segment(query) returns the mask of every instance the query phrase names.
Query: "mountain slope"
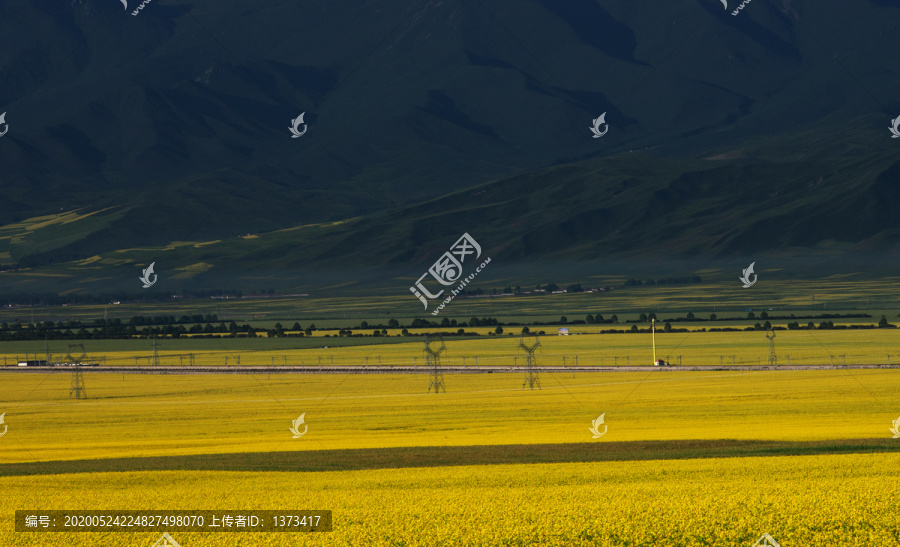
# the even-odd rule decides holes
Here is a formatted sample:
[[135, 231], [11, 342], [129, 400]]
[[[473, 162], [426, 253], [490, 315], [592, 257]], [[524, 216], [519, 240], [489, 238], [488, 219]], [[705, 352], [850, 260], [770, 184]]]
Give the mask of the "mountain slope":
[[[619, 0], [592, 2], [437, 0], [314, 3], [282, 0], [251, 7], [233, 0], [149, 4], [135, 17], [113, 0], [81, 0], [69, 3], [18, 0], [0, 4], [0, 109], [6, 111], [10, 132], [0, 139], [0, 225], [56, 212], [117, 207], [124, 214], [73, 250], [83, 256], [179, 240], [218, 239], [405, 208], [453, 191], [555, 165], [649, 148], [658, 156], [700, 157], [741, 147], [749, 140], [795, 134], [815, 120], [841, 112], [835, 124], [859, 119], [870, 125], [829, 133], [828, 147], [835, 148], [900, 114], [900, 103], [890, 91], [900, 86], [900, 61], [884, 46], [900, 39], [898, 2], [866, 0], [851, 6], [836, 0], [753, 3], [735, 17], [714, 1], [677, 0], [663, 5]], [[589, 121], [604, 111], [611, 130], [603, 139], [590, 139]], [[301, 138], [291, 140], [287, 125], [303, 111], [310, 130]]]
[[[677, 159], [632, 153], [556, 166], [488, 183], [409, 207], [332, 222], [305, 225], [269, 232], [210, 240], [198, 238], [139, 248], [117, 247], [115, 252], [86, 254], [104, 238], [116, 239], [115, 225], [124, 217], [118, 210], [105, 210], [91, 216], [61, 219], [74, 226], [66, 233], [91, 232], [88, 236], [73, 242], [71, 237], [46, 242], [55, 232], [53, 220], [37, 219], [48, 227], [36, 231], [37, 221], [0, 230], [0, 254], [6, 240], [29, 269], [5, 274], [0, 280], [13, 285], [25, 281], [83, 290], [99, 287], [129, 287], [138, 268], [155, 261], [180, 286], [242, 286], [252, 280], [278, 278], [284, 286], [295, 286], [313, 270], [374, 276], [383, 279], [428, 268], [463, 232], [469, 233], [498, 264], [544, 265], [550, 272], [575, 262], [648, 264], [689, 260], [697, 263], [736, 260], [788, 259], [810, 271], [842, 265], [865, 267], [862, 260], [889, 260], [900, 248], [900, 159], [880, 132], [860, 133], [854, 146], [827, 146], [840, 128], [827, 119], [807, 131], [775, 139], [765, 139], [704, 159]], [[815, 154], [805, 154], [809, 142], [818, 140]], [[869, 126], [872, 120], [856, 120], [861, 127]], [[53, 256], [63, 257], [65, 262], [54, 264]], [[83, 228], [93, 222], [97, 229]]]

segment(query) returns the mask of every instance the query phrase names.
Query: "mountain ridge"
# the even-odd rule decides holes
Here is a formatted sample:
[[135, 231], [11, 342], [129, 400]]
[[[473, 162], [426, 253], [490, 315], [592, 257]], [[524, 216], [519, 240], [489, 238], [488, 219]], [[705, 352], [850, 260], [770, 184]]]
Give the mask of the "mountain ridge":
[[[149, 5], [134, 18], [115, 2], [84, 0], [61, 7], [48, 2], [12, 2], [0, 7], [0, 30], [8, 47], [0, 50], [0, 101], [11, 130], [0, 142], [0, 266], [55, 267], [97, 256], [122, 256], [127, 249], [163, 249], [177, 241], [236, 241], [215, 259], [244, 271], [256, 256], [278, 256], [286, 264], [346, 265], [420, 263], [455, 233], [471, 229], [514, 260], [594, 260], [608, 257], [644, 259], [652, 254], [730, 256], [832, 247], [847, 251], [886, 252], [896, 246], [896, 168], [886, 121], [900, 114], [900, 104], [889, 91], [900, 86], [900, 60], [883, 53], [900, 35], [900, 1], [866, 0], [852, 8], [835, 0], [753, 3], [734, 17], [717, 3], [679, 0], [652, 8], [623, 0], [561, 4], [540, 0], [483, 4], [475, 0], [358, 3], [342, 0], [320, 6], [278, 1], [252, 9], [231, 0]], [[87, 216], [63, 237], [26, 228], [41, 216], [91, 213], [113, 207], [117, 213]], [[319, 240], [282, 241], [281, 229], [335, 223], [331, 228], [315, 228]], [[300, 139], [290, 139], [289, 120], [304, 112], [309, 131]], [[610, 131], [601, 139], [591, 139], [590, 120], [605, 112]], [[812, 188], [840, 198], [833, 201], [803, 193]], [[883, 220], [883, 230], [869, 226], [872, 214]], [[275, 234], [255, 240], [235, 240], [247, 234]], [[450, 203], [478, 191], [481, 198]]]

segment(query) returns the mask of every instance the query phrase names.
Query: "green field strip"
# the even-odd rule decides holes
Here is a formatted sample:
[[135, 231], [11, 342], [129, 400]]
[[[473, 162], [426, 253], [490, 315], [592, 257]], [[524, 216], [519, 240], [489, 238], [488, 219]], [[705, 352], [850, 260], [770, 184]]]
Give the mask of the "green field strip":
[[59, 474], [144, 471], [194, 471], [309, 472], [511, 464], [530, 464], [654, 460], [680, 460], [710, 458], [797, 456], [900, 452], [900, 444], [890, 439], [839, 439], [806, 442], [739, 440], [731, 439], [535, 444], [461, 446], [425, 446], [332, 450], [307, 450], [272, 452], [247, 452], [224, 454], [71, 460], [19, 463], [0, 465], [0, 476], [55, 475]]

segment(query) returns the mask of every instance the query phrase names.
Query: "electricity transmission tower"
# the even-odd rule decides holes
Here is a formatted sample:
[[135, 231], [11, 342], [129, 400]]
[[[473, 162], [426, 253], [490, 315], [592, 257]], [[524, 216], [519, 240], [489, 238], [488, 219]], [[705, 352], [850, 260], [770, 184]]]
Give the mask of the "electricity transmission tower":
[[70, 386], [70, 393], [68, 397], [78, 399], [87, 399], [86, 392], [84, 383], [83, 374], [76, 364], [76, 366], [72, 378]]
[[424, 342], [425, 366], [432, 370], [428, 391], [429, 393], [433, 387], [436, 394], [442, 390], [446, 393], [443, 374], [440, 368], [440, 359], [439, 355], [446, 349], [444, 341], [440, 338], [440, 346], [436, 351], [430, 347], [431, 342], [426, 335]]
[[159, 364], [159, 356], [158, 354], [156, 338], [154, 336], [153, 341], [153, 346], [152, 361], [151, 365], [154, 366], [158, 366]]
[[[766, 333], [766, 337], [768, 341], [768, 365], [777, 365], [777, 358], [775, 354], [775, 347], [774, 343], [775, 335], [774, 329], [773, 331], [768, 331]], [[771, 332], [771, 337], [769, 336], [770, 332]]]
[[536, 385], [538, 389], [541, 389], [539, 377], [538, 373], [535, 369], [536, 365], [535, 351], [540, 345], [540, 340], [538, 335], [534, 334], [534, 340], [533, 344], [529, 345], [525, 343], [525, 334], [521, 335], [519, 347], [526, 352], [524, 374], [523, 389], [527, 386], [533, 390]]
[[[68, 344], [65, 361], [73, 366], [73, 375], [71, 380], [69, 397], [79, 399], [87, 399], [83, 375], [79, 367], [85, 358], [84, 344]], [[73, 356], [73, 349], [77, 350]]]

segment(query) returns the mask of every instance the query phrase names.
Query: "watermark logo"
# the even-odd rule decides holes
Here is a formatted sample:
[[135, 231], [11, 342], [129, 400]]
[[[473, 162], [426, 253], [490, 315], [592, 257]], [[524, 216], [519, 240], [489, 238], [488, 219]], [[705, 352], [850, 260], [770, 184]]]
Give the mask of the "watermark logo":
[[[745, 6], [751, 2], [751, 0], [743, 0], [738, 6], [731, 14], [736, 17], [742, 9], [744, 9]], [[727, 4], [726, 7], [727, 9]]]
[[[890, 430], [893, 434], [893, 439], [900, 438], [900, 417], [892, 422], [893, 426]], [[0, 416], [0, 423], [2, 423], [2, 416]]]
[[1, 414], [0, 415], [0, 425], [3, 425], [3, 430], [1, 434], [0, 432], [0, 437], [4, 436], [6, 433], [8, 429], [8, 425], [6, 425], [4, 421], [5, 413]]
[[480, 244], [466, 232], [451, 246], [449, 251], [444, 253], [416, 282], [414, 286], [410, 287], [410, 291], [424, 304], [424, 310], [428, 310], [428, 302], [425, 298], [434, 299], [440, 298], [444, 293], [444, 289], [440, 289], [437, 293], [433, 293], [423, 284], [423, 280], [430, 274], [435, 281], [445, 286], [450, 286], [460, 281], [458, 286], [450, 291], [451, 293], [432, 314], [436, 315], [460, 293], [468, 283], [474, 279], [491, 260], [487, 258], [474, 272], [461, 281], [463, 270], [463, 264], [470, 255], [475, 259], [481, 258], [482, 250]]
[[[136, 17], [142, 9], [148, 4], [149, 4], [151, 0], [143, 0], [138, 6], [131, 14]], [[121, 0], [125, 5], [126, 3], [126, 10], [127, 8], [126, 0]]]
[[164, 533], [156, 543], [151, 547], [181, 547], [179, 543], [172, 538], [168, 533]]
[[[604, 423], [605, 412], [596, 419], [592, 421], [592, 427], [589, 429], [593, 435], [593, 439], [599, 438], [606, 434], [608, 429], [608, 425]], [[603, 425], [604, 428], [602, 432], [599, 431], [599, 425]]]
[[125, 11], [127, 11], [128, 7], [127, 4], [127, 0], [120, 0], [123, 5]]
[[722, 3], [725, 10], [727, 10], [728, 9], [727, 0], [720, 0]]
[[[155, 262], [152, 262], [147, 268], [143, 270], [143, 275], [139, 279], [144, 283], [143, 288], [149, 288], [155, 284], [157, 280], [158, 276], [154, 272], [154, 268]], [[152, 281], [150, 280], [150, 276], [153, 276]]]
[[779, 543], [772, 538], [768, 533], [764, 533], [757, 541], [752, 547], [781, 547]]
[[[288, 128], [292, 134], [292, 138], [297, 138], [301, 137], [307, 132], [308, 126], [304, 121], [305, 111], [298, 116], [298, 117], [291, 120], [291, 127]], [[301, 124], [304, 125], [302, 133], [298, 129]]]
[[[592, 120], [593, 126], [589, 128], [593, 134], [593, 138], [601, 138], [607, 133], [609, 129], [609, 125], [605, 121], [606, 111], [597, 118]], [[605, 125], [605, 128], [601, 133], [600, 128], [601, 125]]]
[[[754, 268], [755, 262], [752, 262], [748, 268], [743, 270], [743, 274], [740, 280], [744, 283], [743, 288], [748, 288], [752, 286], [756, 283], [758, 276], [754, 272]], [[751, 274], [754, 280], [750, 281], [750, 278]]]
[[6, 112], [3, 112], [0, 116], [0, 126], [4, 126], [2, 132], [0, 132], [0, 137], [4, 136], [8, 131], [9, 127], [8, 122], [7, 124], [5, 120]]
[[[304, 421], [305, 413], [300, 415], [297, 419], [292, 422], [293, 427], [289, 429], [294, 435], [293, 437], [294, 439], [299, 438], [306, 434], [308, 430], [308, 425], [306, 425]], [[299, 432], [299, 426], [301, 425], [305, 426], [303, 432]]]
[[[889, 129], [892, 134], [892, 138], [900, 138], [900, 115], [896, 118], [891, 120], [892, 125]], [[2, 120], [2, 117], [0, 117], [0, 120]]]

